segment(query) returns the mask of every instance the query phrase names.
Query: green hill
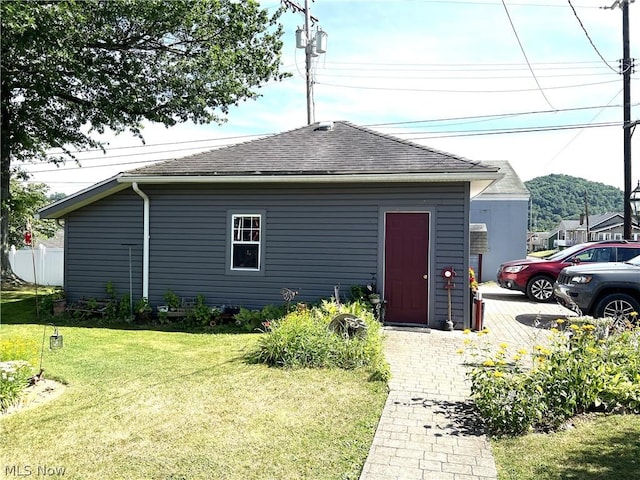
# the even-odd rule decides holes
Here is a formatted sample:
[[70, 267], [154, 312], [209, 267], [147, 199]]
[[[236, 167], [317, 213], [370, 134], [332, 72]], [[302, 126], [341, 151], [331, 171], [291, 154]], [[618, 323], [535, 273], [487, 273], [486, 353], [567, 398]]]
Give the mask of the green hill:
[[531, 195], [532, 216], [531, 221], [532, 230], [537, 231], [553, 230], [562, 219], [578, 219], [585, 211], [585, 194], [588, 201], [588, 209], [589, 215], [600, 214], [610, 212], [623, 212], [623, 191], [615, 187], [567, 175], [551, 174], [524, 182]]

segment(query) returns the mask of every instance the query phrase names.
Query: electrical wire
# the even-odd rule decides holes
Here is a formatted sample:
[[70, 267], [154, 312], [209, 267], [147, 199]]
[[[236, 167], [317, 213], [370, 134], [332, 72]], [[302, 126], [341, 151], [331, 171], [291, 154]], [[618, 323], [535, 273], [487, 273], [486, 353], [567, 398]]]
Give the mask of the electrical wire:
[[[581, 129], [548, 161], [544, 166], [545, 168], [566, 150], [582, 133], [584, 133], [585, 129]], [[616, 98], [624, 91], [621, 88], [611, 99], [608, 104], [602, 107], [592, 118], [589, 122], [590, 125]]]
[[[332, 83], [320, 82], [315, 83], [319, 85], [341, 88], [368, 90], [399, 91], [405, 91], [443, 93], [481, 93], [485, 94], [494, 93], [521, 93], [534, 91], [538, 91], [538, 88], [528, 89], [491, 90], [468, 90], [436, 89], [412, 88], [371, 87], [364, 86], [344, 85]], [[588, 87], [613, 83], [617, 83], [619, 80], [610, 80], [612, 81], [597, 82], [549, 87], [545, 88], [549, 90]], [[549, 104], [549, 106], [553, 109], [553, 105]]]
[[571, 1], [572, 0], [567, 0], [569, 5], [571, 8], [575, 17], [578, 21], [590, 44], [597, 54], [607, 67], [616, 73], [620, 73], [615, 68], [611, 67], [607, 61], [604, 58], [598, 49], [595, 45], [590, 36], [583, 23], [577, 13]]
[[[500, 135], [507, 134], [512, 134], [533, 133], [569, 130], [579, 128], [591, 128], [618, 127], [622, 125], [622, 122], [606, 122], [598, 124], [589, 124], [546, 127], [519, 129], [488, 131], [473, 131], [462, 134], [457, 133], [449, 135], [436, 135], [425, 137], [411, 138], [410, 141], [450, 138], [461, 138], [475, 136]], [[400, 133], [395, 134], [398, 136], [403, 135]]]
[[[578, 111], [605, 108], [623, 107], [620, 105], [610, 105], [605, 105], [582, 107], [578, 107], [554, 110], [542, 110], [521, 112], [505, 113], [470, 116], [452, 117], [437, 119], [418, 120], [398, 122], [394, 122], [370, 124], [362, 125], [366, 127], [378, 127], [382, 126], [387, 127], [395, 126], [398, 128], [405, 128], [408, 124], [425, 123], [442, 122], [473, 119], [488, 118], [504, 118], [514, 116], [530, 115], [535, 114], [556, 113], [573, 112]], [[640, 103], [636, 103], [631, 106], [640, 106]]]
[[515, 36], [531, 73], [540, 92], [551, 109], [556, 109], [550, 102], [541, 86], [531, 65], [513, 22], [507, 6], [504, 0], [502, 0], [502, 4], [506, 13]]

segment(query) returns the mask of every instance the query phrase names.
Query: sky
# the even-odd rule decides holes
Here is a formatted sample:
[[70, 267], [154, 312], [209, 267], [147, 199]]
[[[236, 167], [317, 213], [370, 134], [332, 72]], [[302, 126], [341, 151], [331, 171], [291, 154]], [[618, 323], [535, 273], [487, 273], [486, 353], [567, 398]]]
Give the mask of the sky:
[[[319, 21], [311, 27], [327, 33], [326, 52], [313, 58], [313, 121], [344, 120], [475, 161], [508, 160], [523, 181], [551, 174], [566, 174], [624, 189], [623, 150], [623, 78], [618, 64], [623, 55], [621, 8], [610, 8], [616, 0], [500, 0], [308, 0], [312, 15]], [[51, 192], [72, 194], [124, 171], [169, 158], [179, 158], [219, 147], [297, 128], [307, 125], [307, 111], [304, 49], [296, 49], [295, 31], [304, 25], [304, 15], [287, 10], [281, 18], [285, 30], [282, 57], [283, 70], [292, 73], [291, 78], [263, 86], [260, 99], [247, 101], [231, 109], [224, 125], [194, 125], [189, 123], [171, 127], [148, 124], [143, 131], [146, 144], [131, 135], [106, 135], [107, 155], [99, 151], [79, 153], [80, 166], [70, 162], [60, 168], [48, 163], [28, 166], [32, 182], [48, 183]], [[631, 82], [631, 120], [640, 120], [640, 1], [630, 4], [630, 51], [636, 65]], [[640, 177], [640, 125], [632, 139], [632, 187]], [[274, 12], [280, 2], [263, 0], [261, 4]]]

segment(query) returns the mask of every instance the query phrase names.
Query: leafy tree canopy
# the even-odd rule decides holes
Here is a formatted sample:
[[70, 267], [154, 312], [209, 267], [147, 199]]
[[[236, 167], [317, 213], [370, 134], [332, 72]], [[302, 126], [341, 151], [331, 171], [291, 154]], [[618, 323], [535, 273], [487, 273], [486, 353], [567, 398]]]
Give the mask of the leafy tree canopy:
[[[7, 259], [9, 181], [12, 161], [39, 161], [60, 162], [73, 157], [72, 150], [103, 147], [91, 134], [112, 130], [117, 133], [127, 130], [141, 136], [142, 122], [146, 120], [169, 126], [189, 120], [197, 123], [224, 122], [230, 106], [258, 96], [256, 89], [266, 82], [283, 78], [280, 68], [282, 26], [277, 23], [281, 11], [270, 14], [253, 0], [128, 0], [38, 1], [16, 0], [0, 2], [1, 29], [0, 82], [1, 143], [2, 251], [2, 273], [6, 275]], [[54, 157], [45, 154], [55, 148], [61, 153]]]
[[[36, 211], [50, 203], [51, 196], [46, 195], [49, 189], [47, 185], [41, 183], [25, 185], [13, 178], [10, 183], [11, 196], [9, 202], [9, 210], [10, 214], [9, 223], [9, 236], [8, 243], [19, 248], [24, 245], [24, 233], [29, 224], [34, 238], [49, 238], [55, 235], [56, 231], [60, 228], [54, 220], [39, 220], [34, 218]], [[60, 194], [54, 194], [58, 198]]]
[[524, 182], [531, 194], [532, 214], [532, 229], [538, 231], [553, 230], [562, 219], [578, 219], [581, 214], [585, 214], [585, 205], [588, 205], [588, 211], [589, 215], [613, 212], [623, 213], [624, 203], [624, 196], [622, 191], [615, 187], [567, 175], [551, 174]]

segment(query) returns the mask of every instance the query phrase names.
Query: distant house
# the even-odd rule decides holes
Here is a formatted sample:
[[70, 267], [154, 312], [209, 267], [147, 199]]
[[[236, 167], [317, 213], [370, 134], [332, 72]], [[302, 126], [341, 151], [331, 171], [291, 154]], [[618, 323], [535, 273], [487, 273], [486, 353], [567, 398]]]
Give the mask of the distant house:
[[482, 163], [498, 169], [504, 176], [489, 187], [471, 201], [470, 212], [470, 223], [485, 224], [488, 237], [488, 252], [479, 257], [472, 259], [472, 267], [475, 262], [476, 273], [479, 281], [486, 281], [495, 280], [497, 271], [500, 264], [506, 261], [524, 258], [527, 253], [528, 216], [530, 195], [528, 190], [508, 161], [493, 161]]
[[[583, 217], [576, 219], [562, 220], [555, 231], [554, 230], [549, 238], [549, 248], [565, 248], [573, 245], [590, 241], [615, 240], [622, 240], [624, 237], [624, 217], [621, 213], [610, 213], [591, 215], [587, 218]], [[637, 223], [633, 221], [633, 240], [640, 240], [640, 229]]]
[[[102, 297], [109, 280], [119, 292], [129, 292], [130, 278], [135, 298], [146, 297], [153, 306], [161, 303], [167, 288], [186, 298], [202, 294], [210, 305], [232, 304], [256, 307], [282, 302], [281, 290], [286, 287], [299, 291], [297, 300], [312, 301], [332, 295], [336, 285], [346, 295], [351, 285], [364, 285], [374, 280], [387, 303], [386, 321], [390, 323], [439, 327], [450, 316], [457, 328], [468, 327], [470, 296], [468, 287], [470, 199], [502, 176], [498, 168], [432, 149], [341, 121], [315, 124], [257, 140], [125, 172], [42, 209], [41, 218], [65, 218], [65, 290], [71, 302], [81, 297]], [[447, 291], [441, 272], [451, 266], [457, 273], [456, 288]]]

